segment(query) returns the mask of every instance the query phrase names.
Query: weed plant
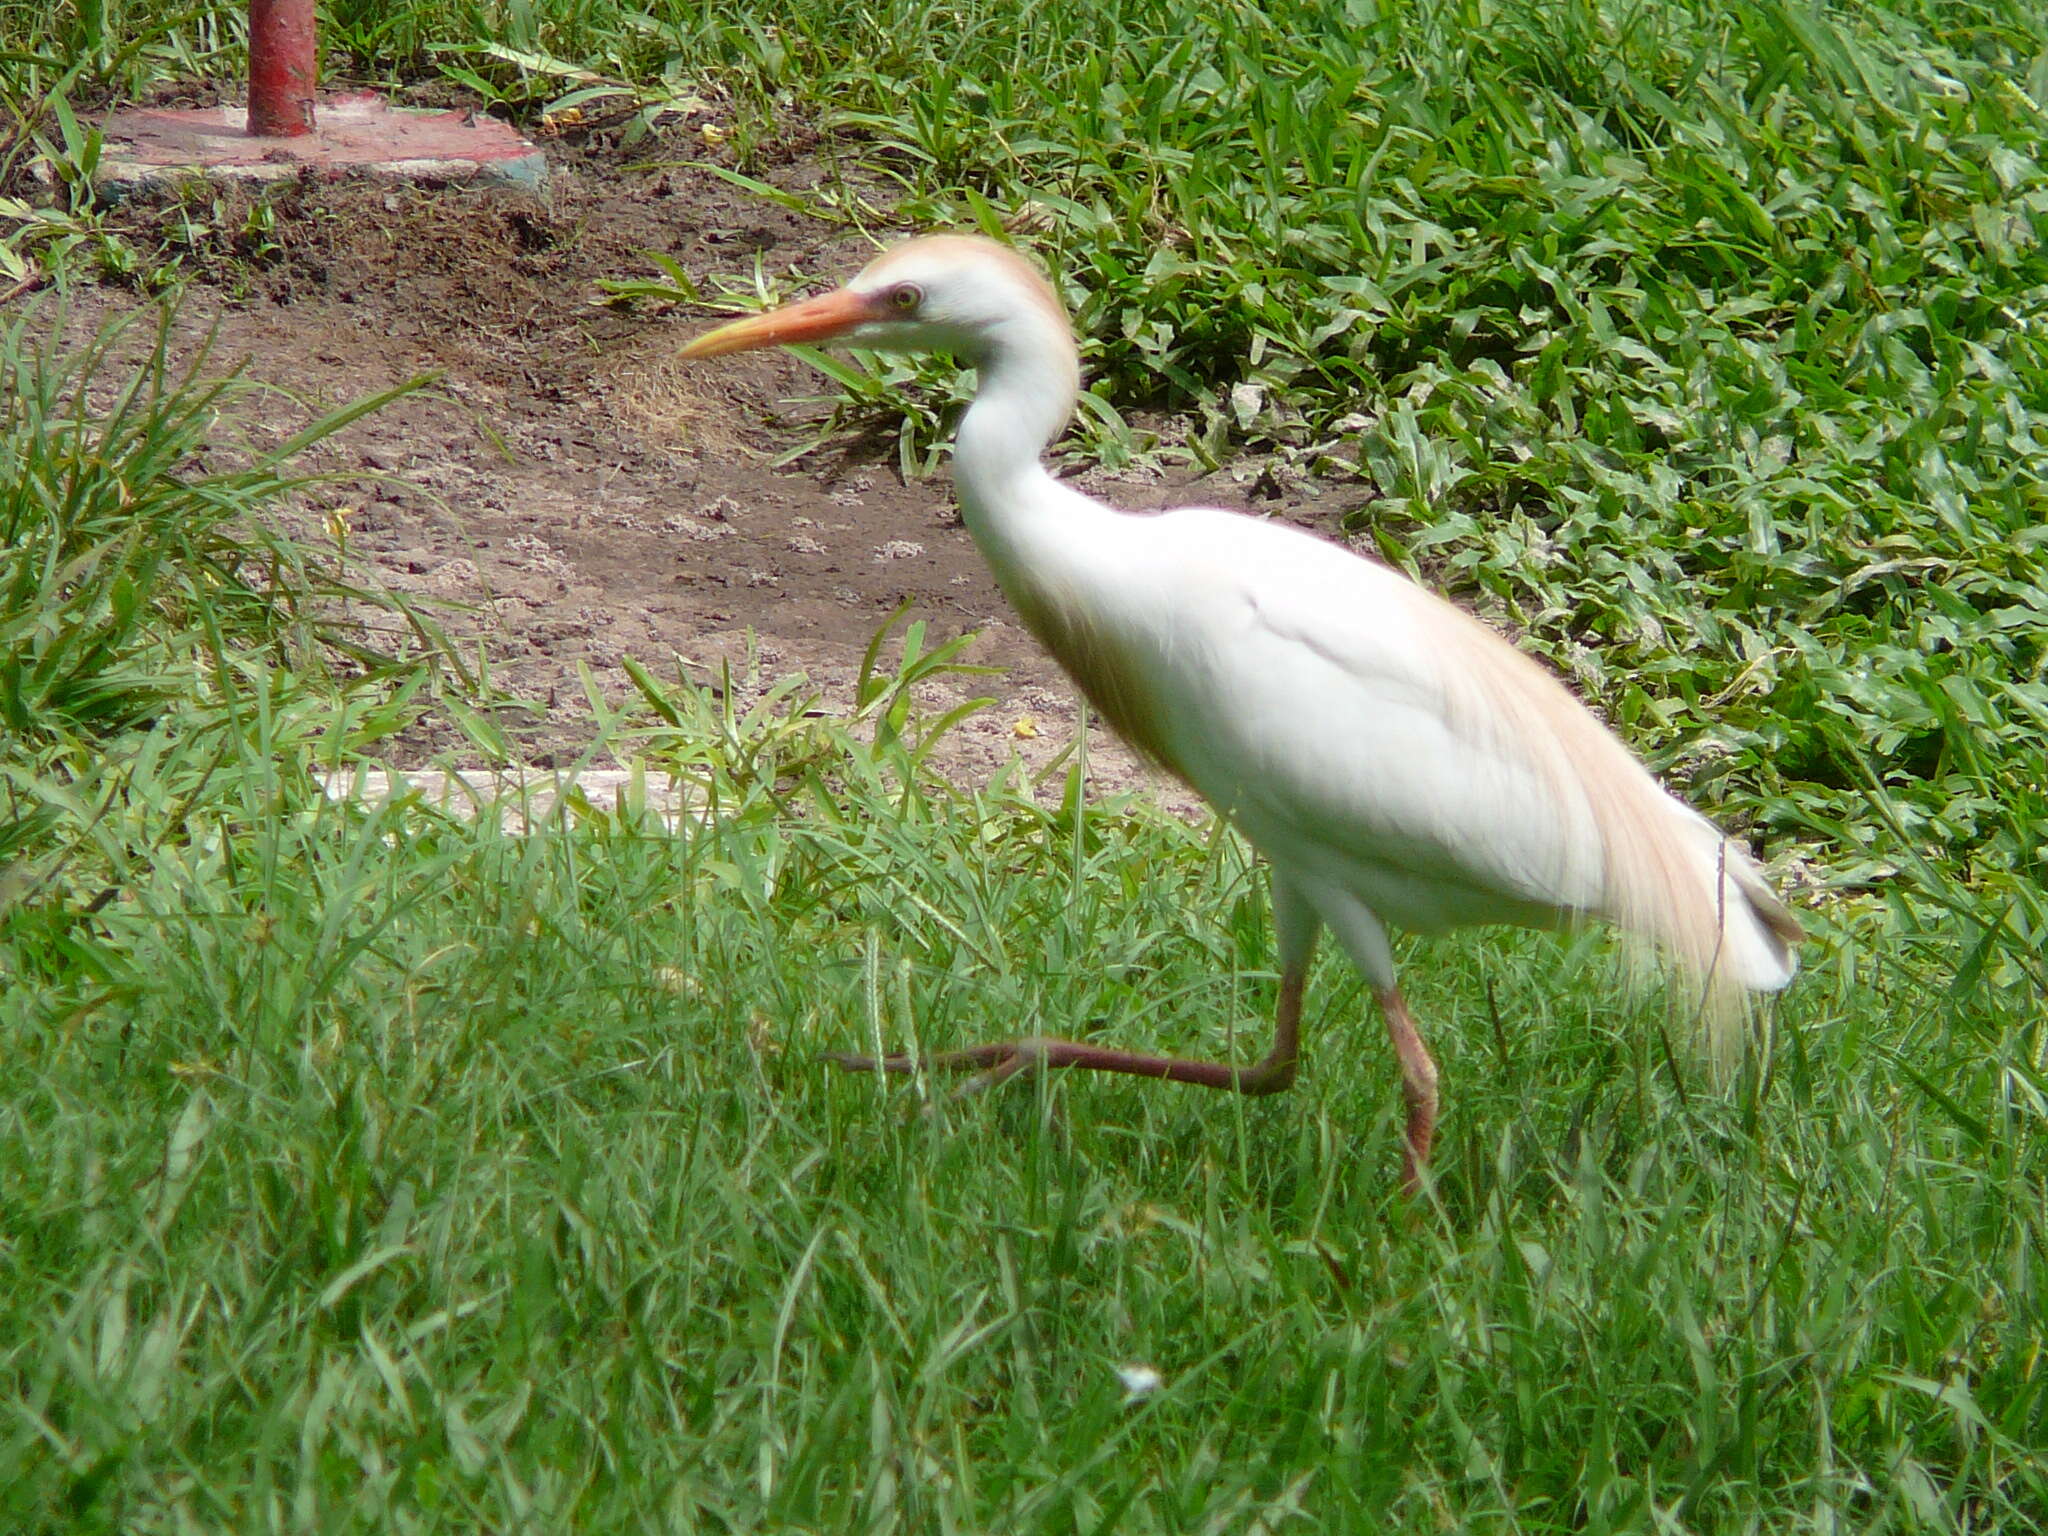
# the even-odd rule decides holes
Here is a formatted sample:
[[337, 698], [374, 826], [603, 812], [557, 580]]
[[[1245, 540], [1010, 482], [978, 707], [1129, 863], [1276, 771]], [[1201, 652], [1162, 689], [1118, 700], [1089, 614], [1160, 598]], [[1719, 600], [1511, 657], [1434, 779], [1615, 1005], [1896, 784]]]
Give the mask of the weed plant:
[[[35, 306], [0, 329], [0, 729], [8, 744], [0, 766], [0, 909], [37, 891], [69, 892], [79, 880], [119, 883], [134, 859], [153, 857], [156, 838], [188, 835], [179, 819], [204, 807], [206, 785], [237, 756], [234, 725], [248, 689], [274, 717], [310, 711], [322, 730], [348, 720], [338, 737], [359, 742], [402, 714], [336, 698], [337, 661], [359, 676], [389, 669], [388, 660], [356, 644], [339, 614], [345, 605], [391, 600], [354, 587], [263, 520], [261, 510], [299, 483], [288, 465], [303, 449], [415, 386], [405, 385], [326, 414], [271, 448], [242, 450], [226, 439], [222, 417], [239, 388], [232, 378], [212, 377], [203, 345], [177, 366], [169, 358], [175, 311], [166, 308], [110, 324], [75, 341], [61, 305]], [[131, 815], [164, 820], [138, 842]]]
[[[444, 67], [515, 113], [637, 89], [653, 111], [694, 84], [729, 117], [738, 164], [707, 169], [796, 207], [860, 223], [1014, 230], [1063, 272], [1094, 374], [1082, 425], [1090, 454], [1181, 453], [1203, 464], [1245, 446], [1364, 492], [1353, 531], [1548, 654], [1692, 799], [1776, 845], [1802, 843], [1827, 880], [1977, 985], [2039, 991], [2048, 712], [2044, 401], [2048, 401], [2048, 21], [2021, 4], [1662, 4], [1176, 0], [934, 11], [892, 0], [860, 9], [791, 3], [765, 15], [689, 6], [407, 7], [341, 15], [340, 35], [390, 67]], [[933, 469], [960, 386], [944, 366], [819, 359], [849, 409], [899, 414], [905, 472]], [[778, 127], [794, 118], [825, 126], [823, 180], [804, 192], [771, 185]], [[757, 272], [733, 285], [766, 298], [833, 274]], [[1178, 420], [1164, 447], [1126, 422]]]
[[[1546, 653], [1696, 800], [1773, 838], [1822, 846], [1834, 889], [1865, 894], [1960, 967], [1988, 936], [1981, 982], [2037, 988], [2047, 712], [2043, 401], [2048, 399], [2048, 20], [2021, 3], [1665, 4], [1174, 0], [934, 11], [899, 0], [853, 9], [793, 1], [764, 14], [671, 3], [467, 7], [420, 0], [330, 18], [331, 68], [447, 69], [515, 113], [616, 89], [655, 108], [697, 85], [729, 114], [738, 165], [717, 172], [764, 189], [778, 126], [795, 116], [828, 129], [819, 190], [773, 194], [828, 216], [871, 221], [887, 187], [895, 224], [1015, 226], [1066, 274], [1095, 373], [1087, 435], [1120, 446], [1141, 409], [1184, 417], [1195, 457], [1246, 444], [1365, 488], [1356, 531]], [[15, 10], [6, 71], [18, 102], [233, 59], [239, 12], [136, 7], [56, 21]], [[829, 376], [862, 410], [903, 409], [905, 469], [931, 468], [957, 384], [905, 391], [931, 370], [857, 362]], [[68, 128], [51, 147], [60, 167], [92, 152], [89, 131]]]

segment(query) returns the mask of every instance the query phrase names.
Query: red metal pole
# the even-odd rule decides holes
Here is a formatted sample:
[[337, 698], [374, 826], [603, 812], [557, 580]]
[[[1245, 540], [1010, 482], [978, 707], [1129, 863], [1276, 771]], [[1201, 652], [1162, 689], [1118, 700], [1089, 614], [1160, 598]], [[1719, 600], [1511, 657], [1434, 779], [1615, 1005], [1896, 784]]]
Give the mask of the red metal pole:
[[260, 137], [292, 137], [309, 133], [313, 127], [316, 72], [314, 0], [250, 0], [249, 23], [250, 85], [248, 134]]

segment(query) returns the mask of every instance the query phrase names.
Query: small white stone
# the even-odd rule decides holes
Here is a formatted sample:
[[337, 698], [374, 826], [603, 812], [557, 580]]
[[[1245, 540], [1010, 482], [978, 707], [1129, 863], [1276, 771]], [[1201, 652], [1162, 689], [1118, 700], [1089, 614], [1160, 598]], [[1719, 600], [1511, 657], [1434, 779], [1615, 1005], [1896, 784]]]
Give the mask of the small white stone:
[[1144, 1363], [1116, 1367], [1116, 1372], [1125, 1390], [1125, 1404], [1137, 1402], [1157, 1392], [1163, 1384], [1163, 1378], [1157, 1369]]

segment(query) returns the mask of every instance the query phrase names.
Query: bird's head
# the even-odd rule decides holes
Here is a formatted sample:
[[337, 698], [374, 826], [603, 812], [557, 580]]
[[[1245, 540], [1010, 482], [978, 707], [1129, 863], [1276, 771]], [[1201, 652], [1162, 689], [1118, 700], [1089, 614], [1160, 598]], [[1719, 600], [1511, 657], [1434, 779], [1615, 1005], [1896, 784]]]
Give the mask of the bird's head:
[[842, 289], [726, 324], [696, 338], [682, 350], [685, 358], [709, 357], [767, 346], [835, 341], [886, 351], [948, 351], [979, 367], [1005, 351], [1043, 358], [1059, 357], [1070, 371], [1075, 351], [1066, 312], [1049, 284], [1021, 255], [993, 241], [973, 236], [939, 235], [912, 239], [882, 254]]

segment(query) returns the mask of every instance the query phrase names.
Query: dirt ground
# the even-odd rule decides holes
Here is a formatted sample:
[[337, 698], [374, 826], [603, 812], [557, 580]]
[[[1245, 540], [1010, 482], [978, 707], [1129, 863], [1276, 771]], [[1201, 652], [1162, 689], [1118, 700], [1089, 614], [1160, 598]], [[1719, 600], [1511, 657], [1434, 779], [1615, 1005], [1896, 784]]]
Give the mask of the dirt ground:
[[[614, 700], [631, 694], [621, 657], [709, 677], [727, 660], [767, 681], [801, 671], [834, 703], [847, 700], [857, 662], [875, 629], [906, 597], [934, 639], [980, 630], [971, 658], [1004, 670], [970, 685], [998, 702], [955, 733], [946, 762], [956, 775], [984, 776], [1015, 754], [1036, 765], [1057, 754], [1075, 729], [1075, 695], [1007, 609], [961, 524], [945, 479], [904, 484], [890, 442], [839, 444], [783, 470], [768, 465], [821, 419], [824, 380], [779, 352], [684, 365], [675, 352], [710, 316], [683, 306], [606, 304], [598, 281], [660, 277], [646, 251], [670, 257], [702, 285], [755, 267], [822, 283], [851, 275], [876, 248], [873, 238], [747, 195], [702, 169], [637, 167], [703, 155], [554, 142], [546, 195], [354, 181], [298, 184], [269, 193], [269, 228], [250, 225], [251, 193], [216, 190], [135, 199], [117, 217], [142, 252], [176, 251], [193, 273], [177, 321], [186, 343], [212, 332], [215, 362], [265, 386], [243, 430], [284, 434], [318, 411], [431, 371], [437, 381], [324, 443], [306, 462], [327, 477], [288, 513], [298, 531], [339, 538], [359, 577], [436, 603], [440, 625], [487, 661], [491, 684], [524, 704], [497, 712], [518, 759], [540, 767], [575, 762], [593, 733], [580, 667]], [[1253, 501], [1254, 464], [1199, 481], [1156, 470], [1082, 476], [1086, 488], [1131, 508], [1200, 500], [1253, 508], [1331, 530], [1355, 494], [1310, 487]], [[430, 718], [389, 752], [400, 766], [476, 756], [450, 724]], [[1106, 789], [1147, 782], [1145, 772], [1098, 732], [1089, 738], [1095, 783]], [[136, 291], [105, 286], [70, 299], [73, 326], [149, 302]], [[797, 188], [818, 173], [797, 145], [776, 179]]]

